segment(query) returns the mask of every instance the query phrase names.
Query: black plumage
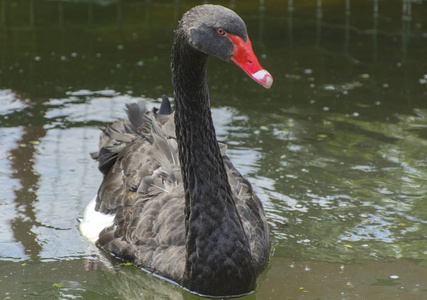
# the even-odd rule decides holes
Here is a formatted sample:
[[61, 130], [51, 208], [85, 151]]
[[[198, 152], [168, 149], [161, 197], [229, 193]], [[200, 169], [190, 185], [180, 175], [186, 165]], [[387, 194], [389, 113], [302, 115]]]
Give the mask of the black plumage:
[[131, 261], [136, 265], [170, 279], [199, 294], [214, 296], [226, 296], [244, 294], [254, 290], [257, 276], [266, 266], [269, 255], [269, 232], [262, 205], [249, 183], [234, 167], [225, 153], [226, 146], [217, 141], [210, 111], [208, 90], [205, 78], [208, 55], [213, 55], [229, 61], [233, 50], [233, 43], [216, 35], [218, 26], [243, 39], [247, 36], [245, 23], [232, 11], [219, 6], [203, 5], [194, 8], [185, 14], [176, 31], [172, 52], [172, 78], [175, 96], [175, 113], [171, 109], [169, 101], [165, 96], [159, 110], [147, 111], [145, 104], [127, 104], [128, 120], [118, 121], [103, 130], [100, 140], [100, 151], [93, 157], [99, 160], [99, 168], [105, 177], [98, 191], [96, 210], [108, 214], [115, 214], [114, 224], [106, 228], [100, 233], [97, 245], [118, 257]]

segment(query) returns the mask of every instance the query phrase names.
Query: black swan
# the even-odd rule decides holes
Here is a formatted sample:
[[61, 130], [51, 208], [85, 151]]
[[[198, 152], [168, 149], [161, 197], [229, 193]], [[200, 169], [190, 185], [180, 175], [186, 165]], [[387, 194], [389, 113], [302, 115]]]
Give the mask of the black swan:
[[225, 144], [217, 142], [210, 111], [208, 88], [206, 82], [206, 67], [209, 54], [228, 62], [233, 62], [244, 70], [251, 78], [268, 89], [273, 81], [272, 76], [262, 68], [253, 52], [244, 22], [236, 13], [224, 7], [215, 5], [200, 5], [185, 13], [177, 28], [173, 45], [171, 66], [175, 100], [175, 110], [173, 114], [168, 100], [165, 96], [159, 110], [147, 111], [144, 104], [126, 104], [129, 120], [116, 122], [104, 129], [100, 139], [100, 151], [93, 155], [99, 162], [99, 169], [105, 176], [94, 200], [87, 207], [84, 220], [80, 227], [83, 234], [95, 242], [101, 248], [115, 256], [131, 262], [144, 269], [173, 281], [194, 293], [210, 296], [234, 296], [249, 293], [255, 289], [257, 277], [267, 265], [270, 250], [269, 231], [262, 205], [249, 183], [234, 167], [225, 153]]

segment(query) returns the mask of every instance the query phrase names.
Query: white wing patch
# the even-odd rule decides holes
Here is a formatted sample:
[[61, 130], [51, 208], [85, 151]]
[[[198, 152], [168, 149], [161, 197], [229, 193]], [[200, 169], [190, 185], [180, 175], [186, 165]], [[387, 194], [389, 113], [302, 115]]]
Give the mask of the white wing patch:
[[98, 240], [99, 234], [103, 229], [112, 225], [114, 220], [115, 215], [111, 214], [105, 214], [95, 211], [95, 207], [96, 203], [97, 195], [90, 201], [85, 210], [84, 217], [80, 224], [79, 228], [82, 235], [86, 237], [90, 242], [94, 243]]

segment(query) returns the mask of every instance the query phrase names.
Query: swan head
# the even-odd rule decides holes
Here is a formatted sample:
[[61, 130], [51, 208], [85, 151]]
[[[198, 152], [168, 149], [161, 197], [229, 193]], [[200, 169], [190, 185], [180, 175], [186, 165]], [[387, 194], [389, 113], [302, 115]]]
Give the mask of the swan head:
[[192, 47], [205, 54], [215, 56], [225, 61], [234, 63], [246, 72], [252, 79], [266, 88], [270, 88], [273, 82], [271, 74], [262, 67], [253, 51], [251, 43], [247, 33], [246, 26], [244, 22], [236, 13], [229, 9], [218, 5], [201, 5], [195, 7], [186, 13], [181, 20], [180, 27], [184, 28], [187, 40]]

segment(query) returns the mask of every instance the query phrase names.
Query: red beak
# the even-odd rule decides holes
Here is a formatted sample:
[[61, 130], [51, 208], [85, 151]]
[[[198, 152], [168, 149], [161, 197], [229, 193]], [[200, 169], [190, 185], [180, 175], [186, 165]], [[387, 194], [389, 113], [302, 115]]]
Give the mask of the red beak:
[[233, 54], [231, 60], [238, 66], [246, 72], [252, 79], [266, 88], [270, 88], [273, 82], [273, 79], [270, 73], [263, 68], [259, 63], [257, 58], [253, 52], [252, 46], [248, 36], [246, 44], [239, 36], [228, 34], [226, 36], [230, 39], [234, 46]]

